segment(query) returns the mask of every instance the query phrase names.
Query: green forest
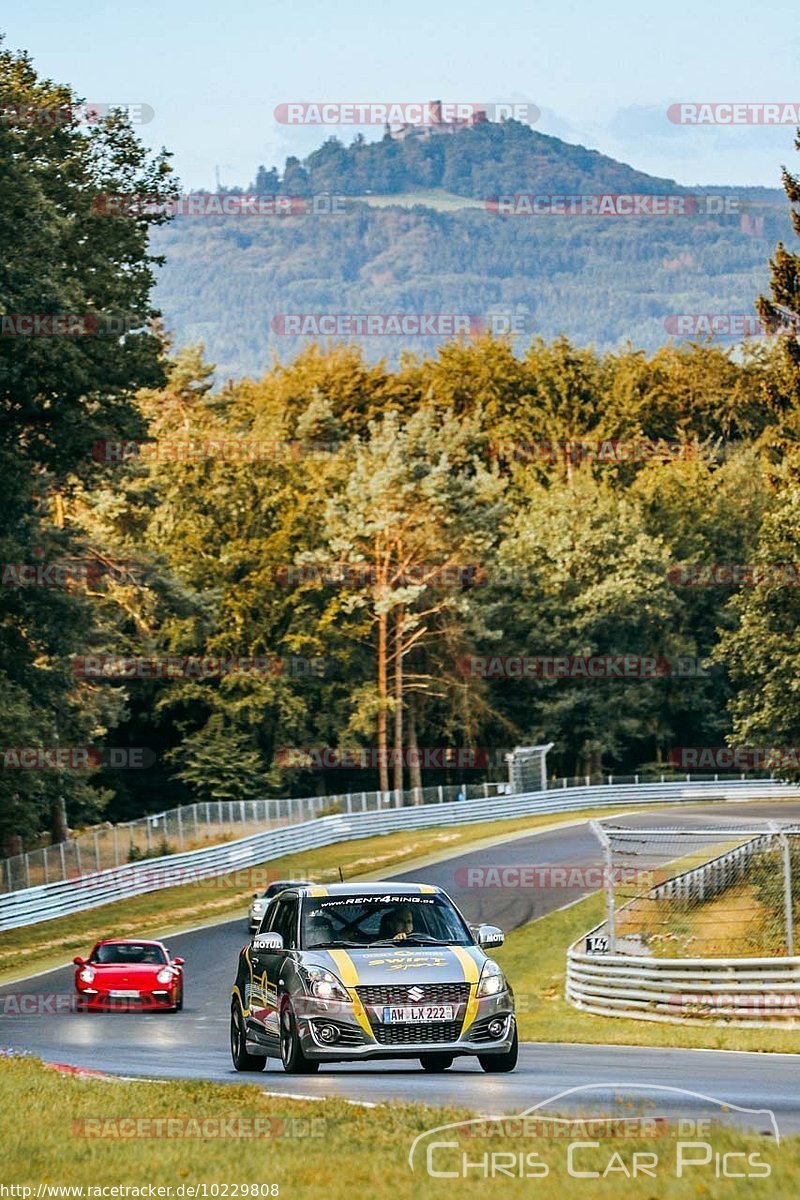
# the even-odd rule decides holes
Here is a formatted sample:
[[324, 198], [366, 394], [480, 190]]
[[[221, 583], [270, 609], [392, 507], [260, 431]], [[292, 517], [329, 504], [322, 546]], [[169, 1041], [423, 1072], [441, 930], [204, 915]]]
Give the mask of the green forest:
[[[469, 313], [490, 323], [493, 315], [518, 318], [515, 349], [522, 354], [536, 335], [550, 341], [562, 334], [577, 344], [618, 351], [628, 343], [652, 351], [671, 341], [673, 314], [752, 313], [752, 297], [768, 285], [767, 257], [778, 240], [792, 237], [781, 189], [733, 188], [693, 191], [638, 171], [597, 152], [543, 135], [515, 121], [485, 124], [428, 139], [356, 141], [348, 147], [332, 137], [302, 162], [290, 156], [282, 173], [261, 167], [251, 183], [225, 189], [228, 195], [318, 197], [318, 210], [305, 214], [297, 203], [289, 215], [224, 217], [180, 215], [154, 233], [153, 245], [167, 260], [157, 275], [155, 299], [179, 345], [203, 342], [221, 381], [260, 373], [276, 358], [294, 358], [310, 341], [278, 331], [283, 314]], [[681, 216], [501, 216], [490, 206], [497, 195], [593, 195], [622, 193], [698, 196], [696, 210]], [[416, 336], [408, 347], [395, 337], [358, 336], [366, 360], [398, 366], [404, 349], [435, 356], [442, 339]], [[454, 207], [459, 196], [472, 207]]]
[[[788, 569], [758, 582], [704, 565], [800, 563], [800, 345], [780, 314], [800, 311], [800, 262], [784, 244], [765, 251], [746, 306], [781, 331], [738, 350], [697, 342], [658, 347], [588, 348], [565, 336], [533, 337], [526, 349], [501, 337], [475, 335], [382, 363], [353, 345], [308, 345], [252, 376], [215, 386], [215, 362], [202, 347], [169, 336], [152, 298], [161, 253], [181, 255], [180, 233], [155, 212], [99, 215], [92, 199], [114, 193], [178, 194], [167, 155], [148, 155], [121, 113], [91, 125], [0, 122], [0, 297], [4, 314], [90, 314], [98, 318], [87, 336], [0, 336], [0, 560], [3, 565], [0, 624], [0, 838], [27, 847], [58, 823], [62, 796], [69, 826], [134, 816], [192, 800], [253, 798], [487, 778], [513, 745], [554, 742], [549, 768], [559, 776], [664, 768], [676, 747], [794, 746], [800, 734], [800, 593]], [[478, 227], [464, 241], [442, 217], [392, 213], [349, 216], [338, 269], [356, 280], [359, 254], [405, 262], [404, 296], [431, 310], [417, 263], [429, 253], [418, 222], [437, 226], [455, 274], [469, 262], [477, 279], [496, 250]], [[53, 748], [146, 748], [146, 769], [23, 769], [10, 751]], [[511, 659], [603, 659], [658, 660], [659, 670], [599, 678], [548, 670], [504, 678], [491, 664]], [[0, 52], [2, 95], [19, 105], [69, 105], [70, 89], [40, 79], [24, 55]], [[214, 242], [251, 236], [236, 225], [206, 222], [194, 249], [193, 294], [209, 293], [226, 265]], [[314, 256], [299, 223], [282, 225], [285, 277], [324, 280], [333, 304], [338, 276]], [[649, 266], [626, 258], [625, 232], [616, 223], [594, 236], [611, 239], [615, 274]], [[786, 239], [800, 232], [800, 182], [785, 176]], [[223, 337], [255, 293], [229, 279], [236, 296]], [[719, 236], [719, 265], [735, 269], [734, 233]], [[662, 255], [657, 224], [641, 234], [641, 254]], [[421, 772], [399, 752], [408, 747], [431, 752]], [[337, 186], [339, 151], [328, 150], [326, 186]], [[574, 284], [572, 259], [565, 255], [564, 306]], [[462, 772], [441, 759], [442, 748], [469, 762]], [[516, 271], [527, 277], [527, 263], [509, 246]], [[684, 249], [698, 232], [683, 225]]]

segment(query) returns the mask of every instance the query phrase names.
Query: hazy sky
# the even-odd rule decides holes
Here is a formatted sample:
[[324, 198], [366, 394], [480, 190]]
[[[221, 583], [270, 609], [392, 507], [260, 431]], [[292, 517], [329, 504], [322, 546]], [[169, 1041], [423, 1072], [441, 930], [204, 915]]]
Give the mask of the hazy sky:
[[[532, 101], [543, 111], [537, 129], [602, 151], [651, 173], [671, 177], [683, 184], [778, 184], [781, 163], [798, 170], [793, 126], [688, 127], [669, 123], [666, 108], [677, 101], [800, 103], [800, 12], [796, 0], [775, 0], [769, 5], [733, 0], [676, 0], [660, 5], [613, 0], [610, 5], [591, 0], [508, 0], [490, 5], [481, 0], [362, 0], [226, 3], [215, 0], [139, 0], [133, 5], [101, 0], [80, 6], [53, 0], [29, 0], [0, 16], [8, 47], [28, 49], [40, 73], [73, 86], [87, 101], [149, 103], [156, 116], [139, 130], [145, 143], [174, 151], [176, 168], [185, 188], [213, 187], [217, 165], [224, 184], [248, 185], [259, 163], [282, 166], [288, 153], [302, 157], [333, 131], [349, 144], [357, 129], [293, 128], [275, 122], [274, 106], [287, 101]], [[364, 131], [370, 139], [382, 132], [374, 128]]]

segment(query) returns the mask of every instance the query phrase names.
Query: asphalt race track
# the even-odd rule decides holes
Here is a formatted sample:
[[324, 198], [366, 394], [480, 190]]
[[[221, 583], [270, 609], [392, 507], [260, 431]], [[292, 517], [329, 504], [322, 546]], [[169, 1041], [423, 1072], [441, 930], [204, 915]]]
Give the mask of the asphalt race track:
[[[573, 1104], [582, 1111], [609, 1111], [626, 1086], [637, 1104], [648, 1090], [660, 1113], [685, 1115], [694, 1109], [707, 1116], [708, 1106], [676, 1091], [673, 1103], [658, 1088], [687, 1089], [741, 1108], [773, 1110], [780, 1133], [800, 1132], [800, 1073], [796, 1056], [526, 1042], [522, 1047], [517, 1071], [509, 1075], [486, 1076], [471, 1059], [457, 1059], [450, 1071], [439, 1075], [423, 1073], [415, 1063], [383, 1062], [357, 1066], [331, 1065], [312, 1076], [288, 1077], [272, 1059], [263, 1075], [237, 1075], [232, 1068], [228, 1047], [229, 997], [238, 951], [248, 940], [244, 910], [238, 920], [181, 934], [168, 940], [169, 948], [186, 959], [186, 1003], [178, 1014], [70, 1013], [74, 968], [70, 965], [0, 988], [0, 1046], [28, 1051], [47, 1060], [129, 1076], [199, 1078], [216, 1081], [254, 1083], [272, 1092], [318, 1097], [334, 1096], [375, 1103], [396, 1099], [435, 1104], [454, 1103], [484, 1114], [517, 1114], [570, 1088], [592, 1087], [591, 1093], [577, 1093]], [[584, 823], [479, 849], [392, 879], [410, 878], [444, 886], [470, 921], [491, 921], [508, 930], [587, 894], [585, 889], [464, 889], [465, 866], [602, 865], [598, 843]], [[755, 828], [771, 817], [800, 822], [800, 802], [763, 802], [697, 805], [609, 817], [609, 823], [654, 827], [675, 826], [705, 828], [747, 824]], [[736, 1119], [757, 1129], [769, 1129], [767, 1117], [742, 1113]], [[571, 1102], [565, 1099], [557, 1107], [568, 1112]], [[9, 998], [26, 996], [22, 1006]], [[39, 1010], [18, 1014], [18, 1007]]]

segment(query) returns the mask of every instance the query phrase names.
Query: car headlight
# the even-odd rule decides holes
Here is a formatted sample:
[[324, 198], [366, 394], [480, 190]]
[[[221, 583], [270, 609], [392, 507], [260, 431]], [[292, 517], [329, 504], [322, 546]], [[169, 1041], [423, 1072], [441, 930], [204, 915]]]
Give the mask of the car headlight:
[[304, 973], [307, 984], [313, 996], [322, 1000], [328, 1000], [342, 1002], [350, 1002], [350, 997], [340, 980], [331, 972], [321, 967], [311, 965], [304, 968]]
[[157, 974], [156, 978], [159, 983], [164, 984], [168, 984], [172, 982], [174, 977], [172, 970], [168, 967], [163, 967]]
[[90, 967], [84, 967], [79, 973], [78, 977], [80, 981], [88, 984], [94, 981], [95, 973]]
[[490, 996], [498, 994], [506, 989], [506, 982], [503, 974], [497, 963], [487, 958], [482, 971], [477, 991], [478, 996]]

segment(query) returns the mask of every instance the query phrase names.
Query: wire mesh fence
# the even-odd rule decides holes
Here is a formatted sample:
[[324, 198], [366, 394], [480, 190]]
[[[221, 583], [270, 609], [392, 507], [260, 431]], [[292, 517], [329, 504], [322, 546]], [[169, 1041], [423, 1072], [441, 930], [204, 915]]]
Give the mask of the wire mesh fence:
[[403, 792], [362, 791], [330, 796], [202, 802], [156, 813], [125, 824], [105, 824], [58, 844], [41, 847], [0, 861], [0, 893], [16, 891], [42, 884], [64, 881], [143, 859], [166, 856], [337, 813], [375, 812], [407, 805], [445, 803], [461, 799], [485, 798], [507, 792], [508, 784], [501, 783], [440, 785]]
[[707, 818], [696, 818], [689, 827], [651, 829], [592, 822], [592, 827], [603, 847], [606, 922], [587, 938], [587, 952], [663, 958], [722, 958], [794, 956], [796, 946], [795, 929], [800, 918], [800, 827], [771, 821], [755, 822], [749, 827]]
[[[377, 812], [392, 808], [485, 798], [525, 791], [565, 790], [594, 786], [638, 785], [647, 783], [694, 782], [710, 783], [707, 774], [700, 776], [669, 771], [660, 774], [608, 775], [598, 774], [544, 779], [543, 762], [549, 746], [514, 750], [526, 764], [518, 781], [510, 768], [510, 781], [438, 785], [401, 792], [362, 791], [326, 796], [202, 802], [149, 815], [131, 822], [114, 825], [108, 823], [78, 834], [64, 842], [31, 850], [0, 861], [0, 894], [79, 877], [130, 862], [196, 849], [334, 813]], [[762, 779], [766, 784], [775, 780], [768, 772], [717, 774], [712, 779], [720, 783]]]

